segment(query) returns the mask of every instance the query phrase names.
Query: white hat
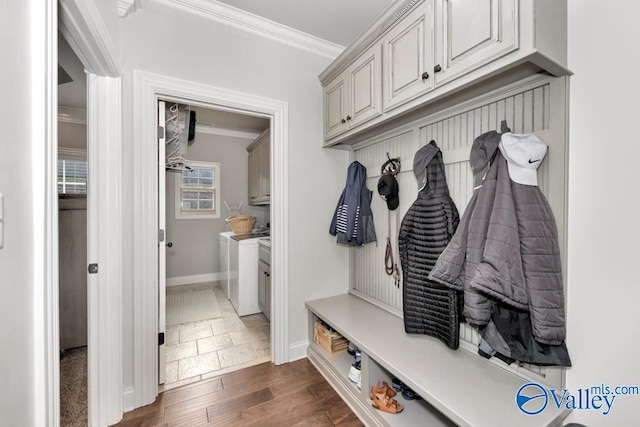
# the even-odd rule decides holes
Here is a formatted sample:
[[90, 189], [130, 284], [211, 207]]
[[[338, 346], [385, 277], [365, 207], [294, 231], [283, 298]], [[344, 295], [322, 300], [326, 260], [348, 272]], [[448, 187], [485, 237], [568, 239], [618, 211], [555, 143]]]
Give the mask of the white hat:
[[521, 134], [503, 133], [499, 147], [508, 164], [508, 170], [510, 178], [515, 182], [520, 184], [537, 186], [537, 170], [546, 155], [547, 147], [535, 134]]

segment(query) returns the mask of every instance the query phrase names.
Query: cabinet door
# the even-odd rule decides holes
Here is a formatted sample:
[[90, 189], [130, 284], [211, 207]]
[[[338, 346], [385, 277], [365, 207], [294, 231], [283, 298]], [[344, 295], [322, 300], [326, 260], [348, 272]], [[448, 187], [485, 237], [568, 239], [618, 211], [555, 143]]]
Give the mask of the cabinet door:
[[265, 282], [265, 308], [264, 312], [266, 317], [270, 320], [271, 300], [271, 282], [270, 275], [271, 271], [270, 266], [267, 265], [267, 272]]
[[339, 77], [324, 88], [324, 129], [325, 139], [329, 139], [342, 133], [347, 130], [347, 92], [345, 75], [341, 74]]
[[437, 13], [438, 17], [436, 33], [439, 37], [435, 44], [438, 48], [437, 56], [441, 71], [436, 73], [436, 84], [461, 76], [477, 68], [518, 48], [516, 9], [516, 0], [441, 0]]
[[259, 261], [258, 266], [258, 305], [267, 318], [269, 318], [268, 313], [267, 287], [268, 275], [269, 266], [263, 261]]
[[389, 31], [382, 41], [384, 52], [383, 70], [385, 93], [384, 106], [386, 112], [395, 108], [429, 91], [434, 88], [433, 67], [434, 48], [433, 33], [433, 20], [434, 14], [433, 1], [425, 1]]
[[259, 197], [260, 193], [259, 176], [259, 155], [255, 149], [248, 153], [248, 187], [249, 203], [252, 204], [256, 202]]
[[347, 120], [347, 124], [350, 129], [368, 120], [378, 116], [382, 113], [381, 100], [381, 86], [380, 71], [381, 45], [378, 44], [360, 56], [356, 62], [347, 70], [348, 82], [349, 83], [347, 87], [349, 96]]
[[270, 198], [270, 135], [268, 132], [258, 148], [259, 164], [259, 199], [264, 202], [269, 202]]

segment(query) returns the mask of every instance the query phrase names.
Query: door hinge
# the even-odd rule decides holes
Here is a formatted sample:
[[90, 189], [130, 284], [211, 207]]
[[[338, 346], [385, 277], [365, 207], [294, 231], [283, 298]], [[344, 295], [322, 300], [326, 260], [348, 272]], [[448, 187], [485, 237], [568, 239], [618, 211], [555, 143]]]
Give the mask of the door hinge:
[[97, 263], [93, 263], [88, 265], [88, 273], [91, 274], [97, 274], [98, 272], [98, 265]]
[[165, 137], [165, 131], [164, 127], [159, 125], [157, 129], [157, 138], [160, 139], [164, 139]]
[[165, 230], [160, 229], [158, 233], [158, 238], [159, 242], [163, 242], [165, 239]]
[[166, 333], [162, 332], [158, 334], [158, 345], [163, 345], [165, 342], [165, 334]]

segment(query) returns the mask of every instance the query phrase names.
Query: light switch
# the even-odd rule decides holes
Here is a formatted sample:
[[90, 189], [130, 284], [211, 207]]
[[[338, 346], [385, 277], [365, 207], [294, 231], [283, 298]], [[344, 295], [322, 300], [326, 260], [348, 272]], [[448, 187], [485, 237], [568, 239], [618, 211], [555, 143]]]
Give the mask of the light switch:
[[3, 247], [4, 239], [4, 199], [3, 194], [0, 193], [0, 249], [4, 248]]

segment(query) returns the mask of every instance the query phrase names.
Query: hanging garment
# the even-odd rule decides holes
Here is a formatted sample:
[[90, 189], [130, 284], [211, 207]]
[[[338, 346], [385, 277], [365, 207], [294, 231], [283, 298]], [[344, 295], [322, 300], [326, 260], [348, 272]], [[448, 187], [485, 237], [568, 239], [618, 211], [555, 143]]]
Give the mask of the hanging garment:
[[334, 214], [331, 223], [329, 233], [334, 236], [337, 236], [337, 243], [355, 246], [361, 246], [368, 243], [377, 241], [374, 227], [373, 216], [370, 206], [372, 196], [372, 192], [366, 186], [366, 168], [356, 160], [348, 166], [346, 185], [340, 197]]
[[518, 310], [497, 301], [494, 305], [491, 319], [485, 328], [481, 329], [480, 333], [485, 346], [484, 355], [479, 348], [479, 353], [485, 357], [491, 354], [486, 351], [487, 347], [493, 349], [495, 356], [509, 364], [514, 360], [527, 363], [544, 366], [571, 366], [571, 362], [565, 342], [555, 345], [541, 343], [534, 338], [529, 311]]
[[[500, 149], [506, 156], [499, 154], [496, 159], [497, 169], [496, 194], [482, 259], [471, 282], [471, 287], [500, 301], [511, 307], [529, 312], [533, 336], [540, 344], [559, 345], [563, 343], [566, 335], [564, 305], [564, 296], [559, 245], [555, 220], [549, 204], [538, 186], [535, 176], [536, 168], [529, 165], [541, 162], [547, 147], [534, 134], [518, 140], [514, 149], [504, 143], [512, 141], [512, 135], [507, 133], [501, 139]], [[522, 185], [509, 177], [515, 169], [518, 179], [528, 183]], [[509, 158], [509, 166], [505, 157]]]
[[[537, 185], [537, 168], [546, 154], [546, 146], [533, 135], [513, 135], [508, 132], [502, 135], [490, 132], [476, 139], [470, 156], [472, 166], [479, 163], [476, 142], [483, 140], [494, 151], [496, 138], [500, 141], [500, 148], [486, 176], [474, 193], [451, 244], [445, 249], [430, 274], [429, 278], [454, 289], [464, 288], [465, 305], [463, 313], [467, 321], [478, 328], [487, 346], [498, 352], [502, 360], [511, 359], [541, 365], [571, 366], [571, 362], [564, 341], [565, 332], [563, 288], [556, 226], [550, 207]], [[487, 351], [481, 347], [478, 352], [486, 356]]]
[[399, 235], [399, 245], [401, 265], [403, 276], [403, 307], [405, 331], [409, 333], [424, 334], [438, 338], [452, 349], [457, 349], [459, 342], [459, 308], [460, 297], [459, 292], [427, 279], [428, 275], [441, 252], [446, 247], [458, 226], [459, 218], [457, 209], [449, 195], [441, 152], [433, 140], [417, 152], [414, 158], [414, 173], [421, 188], [416, 199], [403, 218]]
[[462, 217], [460, 224], [450, 243], [443, 251], [429, 275], [429, 279], [456, 290], [464, 290], [464, 305], [462, 316], [470, 324], [477, 327], [486, 325], [491, 317], [492, 311], [492, 301], [485, 295], [470, 287], [476, 269], [482, 258], [487, 231], [495, 197], [496, 177], [496, 168], [495, 163], [491, 164], [491, 160], [495, 157], [502, 135], [495, 131], [490, 131], [481, 135], [474, 140], [470, 154], [470, 161], [474, 178], [474, 185], [475, 189]]

